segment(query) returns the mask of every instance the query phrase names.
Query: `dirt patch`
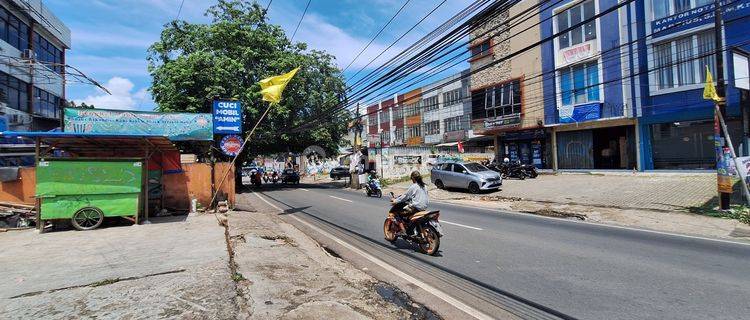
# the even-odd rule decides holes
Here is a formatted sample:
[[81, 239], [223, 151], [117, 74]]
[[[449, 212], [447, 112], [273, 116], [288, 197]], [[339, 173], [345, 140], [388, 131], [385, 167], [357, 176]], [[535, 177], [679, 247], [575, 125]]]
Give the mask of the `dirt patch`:
[[551, 217], [566, 218], [574, 218], [583, 221], [588, 217], [584, 214], [569, 212], [557, 210], [549, 208], [546, 208], [533, 211], [524, 211], [522, 212], [538, 215]]

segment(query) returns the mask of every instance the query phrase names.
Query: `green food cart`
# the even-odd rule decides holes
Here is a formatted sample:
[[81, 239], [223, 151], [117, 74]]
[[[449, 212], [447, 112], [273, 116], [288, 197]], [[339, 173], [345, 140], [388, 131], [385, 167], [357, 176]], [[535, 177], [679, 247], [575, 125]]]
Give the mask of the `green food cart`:
[[40, 161], [37, 166], [36, 173], [36, 195], [41, 203], [41, 220], [70, 219], [72, 225], [78, 230], [88, 230], [96, 228], [101, 225], [105, 217], [129, 217], [134, 221], [139, 212], [140, 202], [140, 197], [142, 190], [143, 163], [139, 161], [102, 161], [80, 160], [56, 160], [52, 161]]
[[0, 137], [32, 140], [35, 144], [36, 166], [36, 199], [37, 225], [42, 232], [46, 220], [69, 220], [74, 227], [80, 230], [88, 230], [96, 228], [108, 217], [122, 217], [137, 224], [141, 218], [148, 218], [149, 197], [147, 193], [148, 188], [147, 163], [155, 153], [176, 152], [177, 148], [166, 136], [148, 135], [84, 133], [66, 132], [1, 132]]

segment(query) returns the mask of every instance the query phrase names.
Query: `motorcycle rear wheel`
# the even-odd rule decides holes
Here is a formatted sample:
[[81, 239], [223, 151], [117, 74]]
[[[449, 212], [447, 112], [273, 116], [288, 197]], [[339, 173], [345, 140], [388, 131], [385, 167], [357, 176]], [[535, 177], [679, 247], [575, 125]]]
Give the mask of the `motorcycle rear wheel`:
[[396, 233], [397, 226], [396, 226], [394, 221], [390, 218], [386, 218], [384, 222], [384, 235], [386, 240], [390, 242], [395, 242], [397, 238]]
[[420, 252], [430, 255], [436, 255], [438, 252], [440, 244], [440, 238], [436, 230], [431, 226], [424, 226], [422, 229], [420, 242], [418, 244]]

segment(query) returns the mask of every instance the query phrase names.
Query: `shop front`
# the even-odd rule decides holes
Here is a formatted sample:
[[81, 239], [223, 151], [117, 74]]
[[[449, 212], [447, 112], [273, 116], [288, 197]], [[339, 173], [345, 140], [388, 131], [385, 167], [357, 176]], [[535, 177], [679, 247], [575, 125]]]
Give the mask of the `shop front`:
[[542, 129], [525, 130], [508, 132], [502, 132], [497, 135], [498, 145], [498, 159], [508, 158], [512, 162], [519, 161], [524, 164], [534, 165], [538, 168], [547, 168], [550, 161], [547, 155], [548, 146], [546, 145], [548, 140], [546, 131]]

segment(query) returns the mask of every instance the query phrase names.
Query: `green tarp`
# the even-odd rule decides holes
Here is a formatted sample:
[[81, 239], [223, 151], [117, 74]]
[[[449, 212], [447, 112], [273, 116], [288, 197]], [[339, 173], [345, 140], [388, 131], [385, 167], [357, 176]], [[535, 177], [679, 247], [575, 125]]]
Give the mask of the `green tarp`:
[[138, 201], [141, 190], [142, 176], [142, 162], [126, 161], [62, 161], [41, 161], [37, 167], [36, 174], [37, 179], [36, 190], [36, 195], [42, 199], [42, 219], [70, 218], [79, 209], [85, 207], [96, 207], [102, 210], [106, 216], [114, 216], [135, 215], [138, 211]]

